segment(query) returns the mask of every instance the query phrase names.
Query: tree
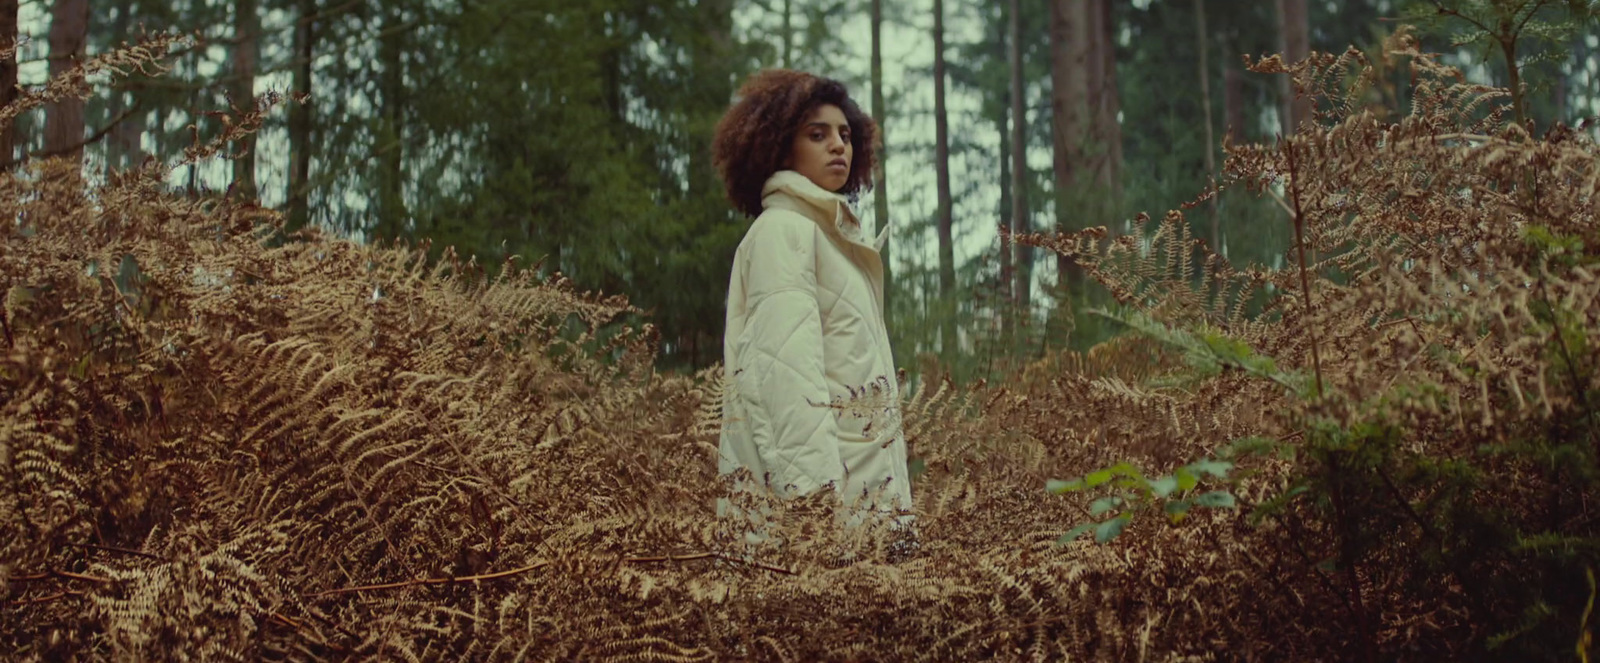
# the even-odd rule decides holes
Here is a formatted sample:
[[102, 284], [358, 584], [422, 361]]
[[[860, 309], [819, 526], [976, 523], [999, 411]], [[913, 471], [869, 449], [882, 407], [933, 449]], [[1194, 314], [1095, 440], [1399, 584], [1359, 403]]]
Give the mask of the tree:
[[[1013, 135], [1011, 129], [1011, 119], [1015, 112], [1011, 83], [1016, 71], [1010, 60], [1011, 46], [1016, 41], [1010, 33], [1010, 20], [996, 20], [995, 24], [993, 45], [996, 52], [992, 57], [997, 61], [1005, 61], [1008, 71], [1006, 89], [999, 104], [995, 104], [993, 114], [999, 148], [999, 186], [998, 216], [1001, 226], [1009, 233], [1019, 232], [1015, 222], [1013, 189], [1015, 181], [1011, 167]], [[1001, 332], [1001, 343], [1009, 347], [1015, 336], [1015, 311], [1018, 302], [1015, 285], [1020, 281], [1014, 264], [1018, 248], [1013, 242], [1001, 241], [1000, 246], [1000, 263], [996, 287], [996, 297], [1002, 304], [999, 309]], [[1015, 3], [1000, 5], [1005, 15], [1016, 11]]]
[[407, 212], [404, 197], [406, 142], [404, 119], [407, 113], [407, 89], [404, 65], [407, 31], [401, 7], [395, 2], [382, 10], [382, 28], [378, 36], [379, 94], [381, 104], [376, 122], [376, 154], [379, 170], [377, 174], [377, 237], [392, 241], [406, 231]]
[[[1211, 97], [1209, 80], [1210, 72], [1208, 61], [1209, 43], [1204, 0], [1193, 0], [1196, 30], [1196, 44], [1199, 55], [1197, 76], [1200, 82], [1205, 142], [1205, 166], [1208, 179], [1216, 177], [1214, 131], [1213, 126]], [[1210, 221], [1209, 243], [1212, 251], [1218, 251], [1221, 245], [1220, 232], [1220, 224], [1216, 201], [1212, 199], [1208, 206]]]
[[[19, 0], [0, 0], [0, 47], [9, 47], [13, 48], [17, 45]], [[18, 93], [16, 88], [18, 81], [18, 58], [14, 49], [9, 56], [0, 61], [0, 108], [16, 100]], [[11, 124], [0, 128], [0, 170], [9, 169], [17, 160], [14, 141], [15, 129]]]
[[941, 318], [940, 348], [946, 363], [950, 363], [956, 355], [958, 340], [955, 310], [955, 273], [952, 230], [953, 210], [949, 170], [949, 142], [945, 92], [946, 65], [945, 58], [944, 9], [942, 0], [933, 0], [933, 25], [934, 59], [933, 65], [935, 108], [935, 161], [938, 213], [939, 273], [939, 294], [945, 313]]
[[[1011, 173], [1011, 225], [1016, 233], [1032, 233], [1028, 202], [1026, 97], [1023, 82], [1021, 7], [1019, 0], [1009, 0], [1009, 58], [1010, 70], [1009, 85], [1011, 130], [1010, 141]], [[1032, 247], [1024, 247], [1018, 260], [1015, 293], [1015, 306], [1024, 326], [1031, 320], [1031, 291], [1034, 257]]]
[[[881, 45], [881, 31], [883, 19], [882, 0], [870, 0], [870, 13], [871, 52], [870, 57], [871, 112], [879, 132], [878, 166], [874, 174], [874, 213], [880, 232], [890, 224], [887, 182], [887, 167], [888, 151], [886, 111], [884, 103], [883, 76]], [[883, 293], [885, 315], [892, 310], [892, 264], [890, 256], [893, 240], [885, 242], [880, 255], [883, 265], [884, 295]]]
[[[1091, 133], [1095, 155], [1095, 180], [1113, 202], [1119, 196], [1121, 167], [1123, 158], [1121, 129], [1118, 117], [1122, 112], [1116, 72], [1117, 64], [1111, 8], [1111, 0], [1092, 0], [1089, 5], [1089, 27], [1091, 60], [1089, 67], [1090, 87], [1090, 102], [1093, 106]], [[1102, 204], [1097, 211], [1100, 218], [1106, 218], [1115, 206]]]
[[308, 202], [312, 138], [315, 125], [314, 100], [311, 96], [313, 69], [316, 20], [318, 12], [318, 0], [297, 0], [298, 14], [292, 39], [293, 75], [292, 90], [300, 98], [291, 100], [288, 111], [289, 115], [288, 126], [290, 144], [288, 172], [285, 195], [287, 210], [286, 229], [291, 231], [307, 226], [310, 221]]
[[[1090, 129], [1090, 53], [1089, 4], [1080, 0], [1052, 0], [1050, 22], [1052, 99], [1052, 160], [1055, 189], [1055, 211], [1058, 231], [1072, 231], [1072, 198], [1077, 188], [1087, 179], [1080, 176], [1080, 170], [1085, 161], [1083, 151]], [[1083, 280], [1083, 272], [1069, 257], [1058, 255], [1058, 285], [1066, 291], [1076, 291]], [[1031, 260], [1032, 249], [1020, 251], [1019, 261]]]
[[[107, 136], [106, 163], [107, 169], [136, 165], [142, 161], [143, 110], [137, 98], [127, 99], [134, 95], [119, 83], [108, 93], [107, 114], [111, 127]], [[132, 21], [135, 4], [134, 0], [120, 0], [111, 29], [110, 46], [115, 47], [129, 38], [132, 27]]]
[[[234, 0], [234, 50], [232, 59], [233, 79], [231, 89], [232, 102], [236, 108], [248, 111], [255, 109], [254, 89], [259, 51], [260, 30], [257, 0]], [[251, 200], [257, 196], [255, 138], [253, 134], [241, 140], [237, 148], [237, 156], [232, 161], [234, 194]]]
[[[50, 49], [49, 73], [53, 79], [69, 70], [85, 57], [90, 17], [88, 0], [56, 0], [53, 10], [49, 35]], [[85, 132], [83, 100], [73, 97], [46, 105], [45, 148], [46, 154], [81, 158]]]
[[[1286, 62], [1298, 62], [1309, 56], [1309, 15], [1306, 0], [1277, 0], [1276, 4], [1282, 55]], [[1301, 122], [1311, 119], [1311, 101], [1308, 97], [1296, 94], [1289, 78], [1282, 75], [1280, 82], [1282, 128], [1285, 136], [1292, 135]]]

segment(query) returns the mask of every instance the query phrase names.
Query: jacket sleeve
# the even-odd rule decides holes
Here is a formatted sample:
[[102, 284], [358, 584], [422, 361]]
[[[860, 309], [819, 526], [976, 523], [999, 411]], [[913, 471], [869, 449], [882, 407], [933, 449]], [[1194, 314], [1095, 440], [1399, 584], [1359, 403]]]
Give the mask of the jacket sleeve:
[[736, 388], [745, 402], [752, 440], [773, 489], [781, 496], [811, 493], [832, 481], [836, 490], [842, 489], [843, 468], [838, 447], [838, 430], [825, 381], [821, 318], [817, 303], [816, 252], [816, 226], [811, 220], [773, 213], [757, 220], [751, 229], [741, 267], [748, 270], [745, 282], [746, 321], [742, 330]]

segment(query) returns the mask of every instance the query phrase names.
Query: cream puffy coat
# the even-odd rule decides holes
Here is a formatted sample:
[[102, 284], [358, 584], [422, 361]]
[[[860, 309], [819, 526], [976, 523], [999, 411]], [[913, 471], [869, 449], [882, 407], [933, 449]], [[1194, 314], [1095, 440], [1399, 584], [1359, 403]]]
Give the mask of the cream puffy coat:
[[[732, 383], [724, 404], [723, 428], [719, 446], [719, 473], [728, 474], [744, 467], [780, 496], [805, 495], [831, 483], [848, 504], [866, 495], [875, 495], [879, 509], [911, 507], [906, 445], [900, 424], [898, 386], [883, 314], [883, 271], [879, 251], [888, 237], [887, 226], [872, 243], [862, 240], [858, 222], [841, 195], [829, 192], [795, 171], [779, 171], [763, 187], [763, 212], [753, 223], [737, 249], [728, 292], [723, 363]], [[828, 406], [847, 403], [875, 383], [884, 393], [883, 405], [865, 416]]]

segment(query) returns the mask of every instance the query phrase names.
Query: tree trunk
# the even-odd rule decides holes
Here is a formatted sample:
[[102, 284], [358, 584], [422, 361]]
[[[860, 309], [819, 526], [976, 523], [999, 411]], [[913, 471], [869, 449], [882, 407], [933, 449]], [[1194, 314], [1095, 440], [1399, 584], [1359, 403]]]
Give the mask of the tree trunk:
[[781, 35], [783, 40], [782, 53], [782, 67], [786, 69], [793, 67], [792, 50], [793, 35], [792, 30], [792, 0], [783, 0], [782, 21]]
[[[85, 55], [89, 20], [89, 0], [55, 0], [49, 35], [50, 48], [49, 73], [52, 79], [65, 73], [82, 61]], [[81, 160], [84, 137], [84, 100], [73, 97], [46, 105], [45, 142], [44, 148], [47, 153]]]
[[[18, 70], [16, 52], [0, 61], [0, 108], [8, 105], [17, 99]], [[0, 0], [0, 47], [15, 45], [18, 33], [18, 0]], [[14, 138], [16, 133], [14, 126], [7, 125], [0, 128], [0, 170], [9, 170], [17, 161]]]
[[[1281, 44], [1285, 63], [1293, 63], [1303, 60], [1309, 56], [1309, 18], [1307, 0], [1276, 0]], [[1280, 78], [1281, 112], [1283, 120], [1283, 135], [1292, 135], [1301, 122], [1310, 119], [1311, 113], [1310, 99], [1296, 94], [1292, 82], [1287, 75]]]
[[[143, 159], [141, 140], [143, 133], [143, 113], [135, 93], [121, 90], [123, 81], [117, 81], [108, 97], [107, 114], [115, 123], [110, 129], [107, 137], [106, 170], [108, 174], [116, 170], [139, 167]], [[121, 0], [112, 29], [112, 47], [118, 47], [129, 38], [132, 21], [133, 0]]]
[[[889, 225], [889, 203], [886, 185], [887, 137], [885, 108], [883, 90], [881, 44], [882, 0], [871, 0], [871, 111], [879, 133], [879, 141], [877, 155], [878, 162], [874, 176], [874, 211], [879, 233]], [[894, 289], [892, 278], [892, 266], [890, 255], [893, 244], [892, 237], [881, 249], [880, 257], [883, 265], [884, 290], [883, 295], [885, 319], [889, 317]]]
[[[1209, 71], [1208, 57], [1209, 43], [1204, 0], [1193, 0], [1196, 26], [1196, 44], [1198, 52], [1198, 75], [1200, 82], [1202, 114], [1204, 123], [1205, 155], [1204, 163], [1209, 181], [1208, 186], [1214, 185], [1216, 177], [1215, 150], [1209, 82]], [[1210, 246], [1213, 252], [1220, 251], [1220, 219], [1215, 198], [1211, 198], [1208, 205]]]
[[405, 232], [406, 213], [403, 198], [403, 129], [401, 125], [405, 107], [405, 84], [402, 59], [405, 32], [401, 28], [403, 18], [398, 8], [391, 8], [386, 12], [378, 47], [380, 74], [381, 119], [375, 147], [379, 161], [378, 236], [384, 240], [393, 241]]
[[294, 92], [306, 97], [289, 102], [290, 161], [286, 197], [288, 212], [286, 230], [293, 232], [310, 224], [308, 200], [312, 137], [314, 129], [314, 107], [311, 100], [315, 30], [315, 17], [318, 11], [317, 0], [299, 0], [299, 15], [293, 38], [294, 63], [292, 84]]
[[[1089, 37], [1087, 7], [1083, 0], [1052, 0], [1050, 22], [1052, 98], [1052, 161], [1055, 195], [1055, 211], [1057, 230], [1061, 232], [1075, 231], [1073, 206], [1078, 197], [1083, 161], [1083, 147], [1090, 124], [1088, 116], [1089, 78], [1087, 74]], [[1083, 281], [1083, 271], [1072, 258], [1057, 255], [1058, 285], [1065, 291], [1075, 291]]]
[[[1120, 171], [1122, 163], [1121, 130], [1117, 117], [1120, 113], [1120, 97], [1117, 86], [1114, 32], [1109, 0], [1097, 0], [1090, 5], [1090, 25], [1093, 53], [1089, 75], [1092, 81], [1090, 99], [1094, 109], [1092, 134], [1099, 157], [1096, 161], [1096, 180], [1113, 201], [1120, 195]], [[1114, 210], [1102, 207], [1099, 211], [1103, 217]]]
[[[231, 91], [233, 105], [243, 111], [253, 111], [255, 107], [254, 89], [259, 49], [259, 21], [257, 0], [234, 0], [234, 33], [233, 74], [235, 78]], [[255, 139], [253, 134], [238, 141], [238, 155], [232, 160], [233, 187], [235, 195], [247, 200], [257, 198]]]
[[1232, 136], [1232, 140], [1236, 143], [1248, 140], [1251, 134], [1244, 125], [1243, 76], [1235, 64], [1228, 63], [1224, 68], [1224, 112], [1226, 124], [1225, 135]]
[[[1015, 232], [1013, 209], [1011, 163], [1011, 135], [1009, 120], [1013, 108], [1009, 88], [1002, 96], [1004, 100], [995, 116], [999, 150], [1000, 171], [999, 188], [999, 226], [1011, 233]], [[1000, 270], [997, 286], [997, 307], [1001, 325], [1001, 342], [1009, 346], [1014, 337], [1015, 285], [1017, 278], [1014, 265], [1014, 257], [1018, 249], [1011, 241], [1002, 241], [1000, 247]], [[1009, 60], [1009, 21], [1004, 27], [996, 31], [995, 44], [998, 51], [996, 58]], [[1015, 11], [1008, 5], [1005, 12]]]
[[937, 188], [940, 298], [942, 303], [940, 349], [948, 367], [956, 355], [958, 340], [955, 294], [956, 289], [952, 231], [952, 201], [949, 171], [949, 145], [945, 93], [946, 64], [944, 54], [943, 0], [933, 0], [934, 76], [936, 147], [935, 162]]
[[[704, 97], [698, 100], [691, 112], [708, 120], [692, 130], [691, 145], [699, 147], [689, 149], [688, 196], [698, 200], [711, 200], [719, 207], [722, 203], [722, 189], [707, 146], [711, 144], [715, 120], [726, 108], [728, 99], [732, 96], [730, 64], [732, 60], [733, 0], [700, 0], [697, 5], [697, 26], [705, 39], [697, 40], [691, 48], [695, 75], [705, 81], [696, 88], [705, 91]], [[622, 61], [619, 56], [616, 78], [620, 81], [623, 76], [620, 66]]]
[[[1011, 224], [1017, 233], [1031, 233], [1031, 226], [1027, 194], [1027, 168], [1026, 161], [1027, 147], [1025, 91], [1023, 85], [1023, 62], [1021, 52], [1021, 8], [1019, 0], [1010, 0], [1009, 38], [1011, 142], [1011, 170], [1012, 208]], [[1025, 329], [1031, 321], [1031, 287], [1035, 250], [1031, 247], [1023, 247], [1018, 256], [1015, 295], [1015, 303], [1020, 325]]]

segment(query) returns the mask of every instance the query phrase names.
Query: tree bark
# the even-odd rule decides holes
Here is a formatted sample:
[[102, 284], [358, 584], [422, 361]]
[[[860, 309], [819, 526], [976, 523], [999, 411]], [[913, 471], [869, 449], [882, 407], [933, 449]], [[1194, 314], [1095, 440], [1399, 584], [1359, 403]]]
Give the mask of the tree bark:
[[380, 73], [381, 120], [375, 147], [379, 161], [378, 224], [377, 236], [384, 240], [393, 241], [405, 232], [406, 212], [403, 197], [404, 132], [402, 122], [405, 115], [405, 83], [402, 58], [405, 31], [400, 28], [403, 18], [398, 7], [386, 10], [378, 49]]
[[311, 99], [315, 32], [315, 18], [318, 12], [317, 0], [298, 0], [299, 14], [293, 38], [293, 50], [298, 61], [294, 68], [292, 85], [295, 93], [305, 96], [300, 100], [290, 100], [289, 107], [290, 162], [286, 196], [288, 211], [286, 230], [293, 231], [306, 227], [310, 223], [309, 204], [309, 175], [311, 159], [312, 134], [314, 130], [314, 106]]
[[[1285, 63], [1293, 63], [1303, 60], [1309, 56], [1309, 18], [1307, 0], [1276, 0], [1280, 39]], [[1311, 113], [1310, 99], [1296, 94], [1292, 82], [1287, 75], [1280, 78], [1280, 93], [1282, 98], [1280, 111], [1283, 119], [1283, 135], [1292, 135], [1301, 122], [1310, 119]]]
[[[259, 53], [259, 20], [257, 0], [234, 0], [234, 26], [233, 81], [231, 95], [234, 106], [243, 111], [249, 112], [255, 109], [254, 87]], [[235, 194], [245, 199], [253, 199], [257, 197], [255, 138], [253, 134], [241, 139], [238, 144], [238, 153], [232, 161], [233, 189]]]
[[946, 66], [944, 52], [943, 0], [933, 0], [934, 24], [933, 28], [934, 46], [934, 76], [936, 147], [935, 161], [938, 211], [937, 229], [939, 248], [939, 265], [940, 296], [943, 310], [940, 343], [941, 353], [948, 367], [955, 357], [959, 340], [955, 316], [957, 308], [955, 300], [955, 274], [952, 231], [953, 219], [951, 188], [949, 174], [949, 144], [945, 94]]
[[[14, 51], [10, 56], [0, 61], [0, 108], [8, 105], [17, 99], [18, 70], [16, 53]], [[18, 0], [0, 0], [0, 47], [15, 46], [18, 32]], [[8, 169], [17, 162], [14, 139], [16, 132], [14, 126], [8, 125], [0, 128], [0, 165], [0, 170]]]
[[[1090, 102], [1093, 106], [1092, 133], [1096, 155], [1096, 181], [1113, 200], [1119, 195], [1122, 154], [1120, 125], [1117, 118], [1120, 112], [1120, 96], [1117, 89], [1115, 47], [1109, 0], [1094, 0], [1089, 7], [1090, 13], [1089, 22], [1092, 45], [1089, 76], [1091, 80]], [[1101, 207], [1102, 216], [1111, 210]]]
[[[1216, 177], [1215, 146], [1209, 83], [1209, 71], [1208, 57], [1209, 43], [1204, 0], [1193, 0], [1196, 29], [1196, 45], [1198, 53], [1198, 75], [1200, 82], [1202, 114], [1204, 123], [1205, 155], [1204, 162], [1209, 181], [1208, 186], [1214, 185]], [[1212, 252], [1220, 251], [1220, 219], [1215, 198], [1211, 198], [1208, 204], [1210, 245]]]
[[[107, 115], [112, 119], [123, 117], [110, 128], [107, 138], [106, 167], [107, 174], [116, 170], [138, 167], [143, 159], [141, 140], [144, 132], [142, 112], [136, 92], [121, 90], [123, 81], [118, 81], [108, 96]], [[112, 29], [112, 47], [118, 47], [130, 37], [134, 0], [121, 0]]]
[[[1017, 233], [1028, 233], [1032, 232], [1027, 195], [1027, 166], [1026, 99], [1023, 84], [1023, 64], [1021, 52], [1021, 14], [1020, 0], [1010, 0], [1009, 38], [1011, 142], [1011, 187], [1012, 191], [1011, 224]], [[1033, 247], [1023, 247], [1018, 256], [1015, 295], [1015, 304], [1020, 324], [1025, 327], [1031, 320], [1031, 292], [1034, 252]]]
[[1244, 125], [1243, 76], [1236, 65], [1229, 63], [1224, 66], [1224, 112], [1226, 124], [1225, 135], [1230, 135], [1235, 143], [1241, 142], [1249, 139], [1250, 133]]
[[[1083, 150], [1090, 124], [1088, 99], [1090, 81], [1088, 76], [1089, 38], [1087, 4], [1082, 0], [1052, 0], [1050, 22], [1052, 98], [1052, 165], [1054, 180], [1056, 225], [1059, 232], [1076, 231], [1073, 206], [1079, 196], [1084, 162]], [[1057, 255], [1058, 285], [1065, 291], [1076, 291], [1083, 280], [1083, 271], [1071, 257]]]
[[792, 30], [792, 0], [783, 0], [781, 36], [783, 40], [782, 53], [782, 67], [786, 69], [793, 67], [792, 52], [793, 35]]
[[[882, 0], [871, 0], [871, 112], [880, 134], [876, 153], [878, 162], [874, 174], [874, 210], [878, 232], [889, 226], [889, 204], [886, 179], [887, 142], [886, 116], [883, 89], [883, 75], [881, 46]], [[885, 319], [890, 315], [893, 290], [891, 252], [893, 243], [892, 238], [881, 249], [880, 257], [883, 265], [884, 290], [883, 295]]]
[[[89, 25], [89, 0], [55, 0], [49, 35], [50, 47], [49, 72], [52, 79], [72, 69], [84, 59]], [[81, 159], [84, 134], [84, 100], [76, 98], [69, 98], [46, 105], [45, 151], [72, 159]]]
[[[999, 147], [1000, 174], [999, 183], [999, 225], [1009, 233], [1015, 233], [1013, 209], [1011, 163], [1011, 135], [1009, 119], [1012, 111], [1011, 98], [1009, 88], [1003, 96], [1003, 102], [995, 115], [996, 128]], [[1010, 241], [1002, 241], [1000, 247], [1000, 270], [997, 286], [998, 312], [1001, 324], [1001, 342], [1009, 344], [1014, 335], [1015, 284], [1017, 280], [1014, 263], [1018, 247]], [[997, 50], [996, 59], [1009, 59], [1009, 21], [1004, 27], [997, 29], [994, 42]], [[1008, 4], [1004, 12], [1014, 11]]]

